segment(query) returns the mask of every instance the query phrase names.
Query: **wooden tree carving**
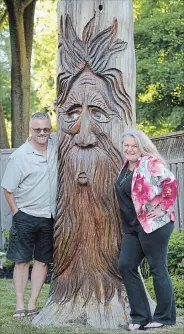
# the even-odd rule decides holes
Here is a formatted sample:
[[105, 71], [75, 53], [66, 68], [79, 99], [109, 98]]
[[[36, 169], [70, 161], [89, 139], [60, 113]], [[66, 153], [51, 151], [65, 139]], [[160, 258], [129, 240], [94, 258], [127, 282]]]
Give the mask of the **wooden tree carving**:
[[86, 324], [99, 328], [117, 328], [125, 324], [127, 320], [127, 302], [125, 289], [117, 267], [122, 237], [121, 224], [118, 205], [115, 194], [114, 185], [122, 163], [120, 151], [120, 136], [125, 128], [131, 127], [133, 116], [131, 100], [124, 87], [122, 72], [118, 69], [109, 66], [110, 61], [116, 54], [125, 53], [127, 48], [127, 42], [118, 39], [118, 22], [116, 18], [110, 26], [100, 31], [95, 30], [95, 12], [83, 30], [82, 39], [78, 36], [69, 15], [65, 15], [65, 20], [61, 21], [61, 34], [59, 40], [59, 67], [57, 85], [58, 89], [56, 105], [58, 117], [58, 191], [57, 214], [54, 235], [54, 254], [53, 275], [49, 299], [40, 314], [35, 319], [33, 323], [43, 325], [56, 325], [68, 322]]

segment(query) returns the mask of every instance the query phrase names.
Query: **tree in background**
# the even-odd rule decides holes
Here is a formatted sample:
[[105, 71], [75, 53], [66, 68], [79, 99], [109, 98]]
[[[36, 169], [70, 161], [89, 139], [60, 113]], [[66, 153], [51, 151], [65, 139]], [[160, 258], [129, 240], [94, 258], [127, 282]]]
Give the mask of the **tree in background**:
[[183, 78], [183, 43], [182, 30], [184, 22], [183, 15], [183, 0], [136, 0], [138, 10], [137, 14], [137, 18], [135, 22], [135, 40], [137, 67], [137, 120], [139, 127], [146, 131], [148, 134], [153, 135], [184, 129], [184, 93], [182, 84]]
[[[53, 103], [55, 96], [56, 63], [57, 45], [57, 29], [56, 6], [56, 0], [44, 1], [30, 0], [0, 0], [0, 7], [2, 15], [0, 15], [0, 41], [1, 49], [0, 70], [1, 74], [0, 85], [0, 101], [1, 105], [0, 112], [0, 121], [6, 123], [11, 119], [12, 127], [12, 147], [18, 147], [24, 142], [29, 133], [29, 115], [37, 110], [48, 111], [53, 111]], [[1, 128], [0, 135], [0, 148], [8, 147], [7, 141], [5, 141], [6, 134]], [[34, 35], [34, 53], [32, 65], [31, 59], [33, 40]], [[9, 19], [9, 26], [4, 24], [8, 13]], [[8, 43], [10, 38], [11, 42], [11, 49], [12, 57], [9, 57], [10, 53], [10, 49]], [[11, 72], [11, 94], [10, 91], [10, 70]], [[35, 21], [36, 29], [33, 31], [35, 17]], [[37, 11], [35, 11], [35, 6], [37, 1]]]
[[0, 33], [1, 31], [0, 38], [0, 148], [8, 148], [9, 146], [8, 137], [6, 129], [6, 121], [10, 116], [10, 62], [9, 41], [9, 37], [7, 19], [7, 11], [5, 6], [4, 3], [0, 2]]
[[57, 53], [58, 36], [57, 25], [57, 20], [56, 1], [38, 1], [37, 3], [35, 15], [35, 28], [33, 48], [32, 75], [31, 103], [31, 111], [39, 110], [40, 111], [49, 112], [52, 119], [52, 124], [54, 124], [54, 130], [56, 125], [56, 120], [53, 103], [56, 97], [56, 75]]
[[30, 74], [31, 60], [33, 37], [34, 16], [36, 0], [4, 0], [8, 13], [11, 48], [11, 110], [12, 132], [12, 147], [18, 147], [24, 142], [28, 135], [29, 131], [30, 98]]

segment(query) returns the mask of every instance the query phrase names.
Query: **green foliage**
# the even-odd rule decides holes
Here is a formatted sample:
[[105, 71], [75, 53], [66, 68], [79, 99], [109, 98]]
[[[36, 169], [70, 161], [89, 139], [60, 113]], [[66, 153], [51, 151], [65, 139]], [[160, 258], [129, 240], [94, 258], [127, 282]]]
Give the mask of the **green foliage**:
[[[184, 308], [184, 280], [177, 276], [171, 276], [171, 278], [174, 290], [175, 299], [176, 303], [176, 307], [180, 308]], [[152, 277], [150, 277], [146, 279], [145, 282], [146, 287], [151, 297], [155, 300], [156, 300], [156, 297], [154, 291], [153, 282]]]
[[[168, 247], [168, 265], [169, 273], [174, 276], [179, 276], [180, 278], [184, 278], [184, 231], [179, 232], [176, 230], [174, 230], [170, 239]], [[149, 278], [151, 274], [150, 271], [148, 263], [146, 259], [143, 259], [143, 260], [141, 264], [141, 272], [143, 276], [145, 279]]]
[[56, 96], [56, 75], [57, 53], [57, 22], [56, 3], [49, 1], [38, 1], [36, 9], [34, 45], [33, 60], [32, 70], [33, 70], [32, 82], [31, 103], [31, 113], [36, 112], [37, 110], [54, 113], [53, 103]]
[[4, 235], [6, 245], [7, 243], [8, 245], [9, 239], [9, 230], [8, 229], [4, 229], [2, 232]]
[[157, 136], [161, 134], [166, 134], [174, 131], [174, 127], [169, 124], [168, 124], [163, 121], [162, 122], [158, 120], [157, 123], [153, 123], [150, 121], [143, 121], [138, 124], [137, 124], [136, 128], [143, 131], [149, 136]]
[[184, 279], [181, 279], [177, 276], [171, 276], [173, 286], [174, 290], [175, 297], [176, 303], [176, 307], [180, 308], [184, 308]]
[[141, 273], [144, 279], [148, 279], [150, 276], [151, 275], [149, 266], [148, 262], [146, 258], [144, 258], [141, 263], [140, 268], [141, 269]]
[[13, 262], [6, 258], [6, 251], [8, 246], [9, 238], [9, 230], [7, 229], [5, 229], [1, 232], [4, 234], [5, 242], [4, 249], [2, 249], [2, 251], [4, 254], [3, 256], [2, 254], [3, 263], [3, 267], [8, 268], [10, 268], [14, 266]]
[[168, 258], [168, 268], [171, 275], [177, 275], [181, 276], [184, 275], [184, 231], [181, 231], [180, 233], [176, 230], [174, 230], [172, 234], [172, 238], [171, 238], [169, 243]]
[[183, 39], [182, 34], [184, 22], [183, 15], [183, 1], [179, 0], [177, 2], [173, 0], [158, 1], [144, 0], [140, 0], [140, 12], [135, 23], [135, 43], [137, 63], [137, 117], [138, 123], [147, 121], [150, 124], [160, 128], [160, 133], [164, 133], [160, 124], [168, 124], [171, 129], [176, 130], [183, 129], [184, 115], [183, 64]]
[[14, 267], [14, 263], [6, 257], [6, 252], [5, 255], [2, 257], [3, 261], [3, 268], [13, 268]]
[[4, 112], [5, 118], [10, 121], [11, 113], [11, 98], [10, 100], [11, 92], [11, 73], [10, 75], [11, 69], [11, 61], [10, 44], [9, 31], [7, 26], [5, 24], [5, 26], [0, 32], [0, 103], [2, 104]]

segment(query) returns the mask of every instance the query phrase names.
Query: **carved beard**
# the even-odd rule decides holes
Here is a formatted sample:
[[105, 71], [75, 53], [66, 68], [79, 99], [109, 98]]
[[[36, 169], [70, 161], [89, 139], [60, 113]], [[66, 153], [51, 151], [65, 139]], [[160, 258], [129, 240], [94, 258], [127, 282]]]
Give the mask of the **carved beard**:
[[[119, 297], [123, 289], [122, 280], [118, 272], [117, 265], [122, 236], [121, 227], [121, 222], [118, 204], [116, 199], [114, 186], [121, 164], [121, 158], [119, 153], [113, 146], [106, 136], [99, 136], [98, 141], [98, 145], [93, 148], [79, 148], [70, 139], [70, 135], [65, 135], [59, 146], [59, 172], [57, 213], [54, 236], [54, 251], [53, 278], [51, 286], [51, 300], [63, 304], [74, 298], [75, 299], [80, 291], [81, 295], [84, 300], [84, 304], [87, 304], [93, 294], [99, 302], [111, 300], [117, 290]], [[79, 182], [79, 176], [81, 172], [88, 184], [82, 185]]]

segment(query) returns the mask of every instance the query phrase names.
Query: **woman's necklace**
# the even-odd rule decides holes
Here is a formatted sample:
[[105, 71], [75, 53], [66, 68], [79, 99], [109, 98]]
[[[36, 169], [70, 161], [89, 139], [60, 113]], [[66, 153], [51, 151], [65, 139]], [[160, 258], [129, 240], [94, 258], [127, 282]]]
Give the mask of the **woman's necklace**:
[[128, 166], [126, 171], [125, 174], [120, 182], [120, 187], [124, 181], [132, 174], [134, 170], [130, 171], [128, 168]]

